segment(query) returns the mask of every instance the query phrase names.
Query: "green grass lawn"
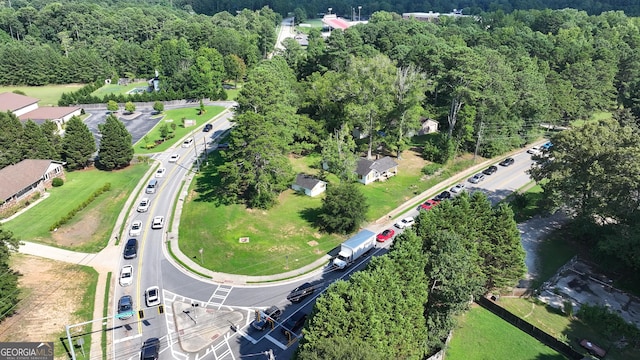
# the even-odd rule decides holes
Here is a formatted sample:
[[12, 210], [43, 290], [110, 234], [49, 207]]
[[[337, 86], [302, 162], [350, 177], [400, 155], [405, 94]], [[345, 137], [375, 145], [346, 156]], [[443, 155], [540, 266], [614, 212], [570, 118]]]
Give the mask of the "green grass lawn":
[[101, 98], [108, 94], [120, 94], [125, 95], [129, 91], [135, 88], [144, 87], [144, 88], [148, 87], [148, 83], [144, 81], [141, 82], [131, 83], [127, 85], [123, 85], [113, 84], [105, 85], [93, 92], [91, 95]]
[[36, 98], [40, 100], [38, 103], [40, 107], [49, 106], [57, 106], [59, 100], [63, 92], [72, 92], [77, 90], [84, 86], [83, 84], [67, 84], [63, 85], [32, 86], [0, 86], [0, 93], [7, 92], [12, 92], [15, 90], [19, 90], [23, 92], [28, 96]]
[[[151, 144], [156, 140], [161, 139], [160, 132], [160, 126], [165, 123], [176, 123], [175, 135], [174, 137], [151, 149], [146, 149], [144, 137], [134, 145], [134, 150], [136, 154], [147, 154], [165, 151], [172, 146], [183, 137], [193, 131], [199, 126], [210, 120], [221, 113], [226, 108], [218, 106], [205, 106], [206, 111], [203, 115], [198, 115], [199, 110], [199, 106], [192, 108], [184, 108], [168, 110], [163, 113], [164, 117], [146, 136]], [[196, 121], [197, 125], [186, 128], [182, 126], [182, 118]]]
[[[280, 273], [309, 264], [336, 247], [346, 237], [320, 233], [310, 224], [317, 215], [317, 210], [321, 205], [321, 197], [313, 198], [287, 190], [279, 198], [280, 204], [269, 210], [248, 209], [241, 205], [217, 206], [208, 195], [217, 185], [215, 158], [212, 164], [205, 168], [192, 184], [188, 201], [185, 202], [181, 217], [179, 234], [181, 251], [200, 263], [199, 249], [203, 249], [203, 266], [215, 271], [249, 275], [264, 275]], [[240, 237], [249, 237], [249, 243], [239, 243]]]
[[[64, 186], [48, 190], [49, 197], [18, 217], [4, 224], [4, 228], [13, 232], [17, 239], [38, 242], [72, 249], [78, 251], [97, 252], [106, 245], [117, 218], [127, 198], [149, 167], [145, 164], [138, 164], [119, 171], [107, 172], [94, 169], [82, 171], [67, 172]], [[64, 237], [61, 241], [57, 241], [49, 230], [49, 227], [76, 207], [86, 199], [95, 191], [107, 183], [111, 183], [111, 190], [97, 197], [90, 205], [80, 212], [67, 224], [57, 230], [63, 233], [71, 229], [80, 222], [85, 222], [80, 225], [83, 232], [74, 236]]]
[[453, 337], [446, 352], [446, 360], [525, 359], [565, 359], [563, 356], [485, 309], [475, 305], [471, 310], [459, 317], [458, 328], [454, 330]]

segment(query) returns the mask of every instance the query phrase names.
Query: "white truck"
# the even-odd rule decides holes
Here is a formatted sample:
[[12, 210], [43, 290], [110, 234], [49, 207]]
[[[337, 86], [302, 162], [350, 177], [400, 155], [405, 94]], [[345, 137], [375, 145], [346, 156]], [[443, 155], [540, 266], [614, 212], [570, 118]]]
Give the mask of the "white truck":
[[348, 240], [341, 244], [339, 255], [333, 260], [333, 266], [339, 269], [344, 269], [363, 255], [375, 247], [376, 241], [376, 234], [368, 230], [363, 230]]

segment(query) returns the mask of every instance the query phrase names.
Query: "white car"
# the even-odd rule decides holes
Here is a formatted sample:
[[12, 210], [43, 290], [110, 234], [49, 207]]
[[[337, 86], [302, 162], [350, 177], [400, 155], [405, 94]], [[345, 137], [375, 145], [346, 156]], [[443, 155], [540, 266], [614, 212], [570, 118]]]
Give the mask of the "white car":
[[530, 149], [526, 152], [532, 155], [537, 155], [541, 154], [542, 150], [540, 146], [535, 146]]
[[156, 171], [155, 176], [155, 177], [159, 178], [163, 177], [166, 171], [166, 168], [162, 167], [164, 168], [160, 168]]
[[154, 229], [162, 229], [164, 222], [164, 217], [162, 216], [157, 216], [153, 218], [153, 220], [151, 228]]
[[402, 229], [409, 227], [410, 227], [415, 223], [415, 219], [412, 217], [408, 217], [402, 219], [395, 224], [395, 227]]
[[193, 144], [194, 140], [193, 138], [189, 138], [185, 140], [182, 145], [183, 148], [187, 148], [191, 146]]
[[465, 188], [465, 185], [461, 183], [456, 185], [450, 189], [450, 192], [453, 193], [457, 194], [463, 192]]
[[150, 200], [147, 198], [143, 198], [140, 202], [137, 208], [137, 211], [140, 212], [144, 212], [148, 211], [150, 204]]
[[180, 156], [179, 154], [174, 154], [169, 158], [169, 162], [172, 163], [173, 163], [177, 162]]
[[161, 303], [160, 296], [159, 287], [156, 286], [152, 286], [145, 291], [145, 300], [148, 307], [150, 307], [158, 305]]
[[124, 287], [124, 286], [128, 286], [132, 284], [133, 276], [133, 267], [130, 265], [126, 265], [121, 269], [119, 281], [120, 285]]
[[138, 220], [137, 220], [133, 222], [130, 229], [129, 234], [132, 237], [140, 236], [142, 231], [142, 221]]

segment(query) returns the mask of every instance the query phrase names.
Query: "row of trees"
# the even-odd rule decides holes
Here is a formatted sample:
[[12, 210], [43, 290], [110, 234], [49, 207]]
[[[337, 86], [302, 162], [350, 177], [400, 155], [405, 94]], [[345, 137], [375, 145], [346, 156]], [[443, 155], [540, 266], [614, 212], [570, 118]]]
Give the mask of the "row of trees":
[[524, 253], [512, 211], [504, 204], [493, 209], [485, 194], [477, 192], [470, 195], [464, 194], [450, 201], [444, 202], [428, 212], [421, 212], [414, 227], [396, 238], [388, 255], [373, 258], [366, 270], [354, 274], [349, 281], [337, 281], [318, 299], [299, 351], [298, 359], [422, 359], [442, 348], [444, 340], [455, 325], [455, 316], [467, 308], [470, 300], [490, 289], [511, 286], [525, 274]]
[[162, 79], [164, 90], [183, 91], [185, 97], [195, 97], [190, 82], [198, 82], [193, 87], [207, 94], [218, 96], [220, 90], [201, 83], [205, 76], [218, 87], [222, 80], [242, 78], [244, 67], [254, 65], [272, 49], [276, 40], [275, 28], [282, 18], [267, 7], [256, 11], [245, 10], [234, 16], [226, 12], [212, 17], [173, 10], [167, 7], [133, 4], [129, 7], [118, 5], [106, 7], [95, 4], [73, 3], [53, 3], [37, 8], [27, 3], [0, 8], [0, 62], [0, 68], [8, 70], [0, 73], [0, 85], [42, 85], [53, 83], [91, 82], [97, 79], [127, 77], [132, 78], [151, 77], [157, 69]]
[[[58, 127], [54, 122], [47, 121], [40, 126], [30, 120], [23, 124], [12, 112], [0, 113], [0, 164], [0, 168], [17, 163], [25, 159], [47, 159], [64, 161], [68, 170], [84, 169], [93, 161], [97, 149], [95, 140], [93, 135], [85, 123], [79, 118], [74, 116], [66, 123], [64, 136], [59, 136]], [[105, 123], [100, 125], [101, 138], [97, 164], [101, 169], [112, 170], [128, 166], [133, 157], [132, 137], [122, 122], [111, 114], [107, 118]]]

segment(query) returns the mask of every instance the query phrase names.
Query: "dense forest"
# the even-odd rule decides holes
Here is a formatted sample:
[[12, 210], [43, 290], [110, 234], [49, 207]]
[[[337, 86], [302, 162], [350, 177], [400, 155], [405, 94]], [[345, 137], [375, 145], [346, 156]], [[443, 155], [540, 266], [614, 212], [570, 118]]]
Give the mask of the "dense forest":
[[301, 2], [286, 0], [275, 0], [258, 2], [251, 0], [181, 0], [173, 2], [178, 6], [187, 5], [198, 13], [212, 14], [224, 11], [234, 12], [245, 8], [254, 9], [266, 5], [283, 15], [299, 7], [309, 16], [314, 17], [319, 13], [326, 13], [332, 7], [332, 12], [347, 18], [358, 15], [357, 9], [362, 6], [360, 10], [362, 18], [367, 18], [376, 11], [387, 11], [400, 13], [407, 12], [435, 12], [448, 13], [455, 9], [462, 9], [465, 14], [480, 14], [484, 12], [502, 11], [508, 13], [518, 9], [522, 10], [537, 9], [554, 9], [573, 8], [585, 11], [590, 14], [599, 14], [606, 11], [621, 10], [630, 16], [640, 16], [640, 3], [633, 0], [610, 0], [594, 1], [572, 0], [433, 0], [414, 1], [410, 0], [387, 1], [381, 0], [317, 0]]

